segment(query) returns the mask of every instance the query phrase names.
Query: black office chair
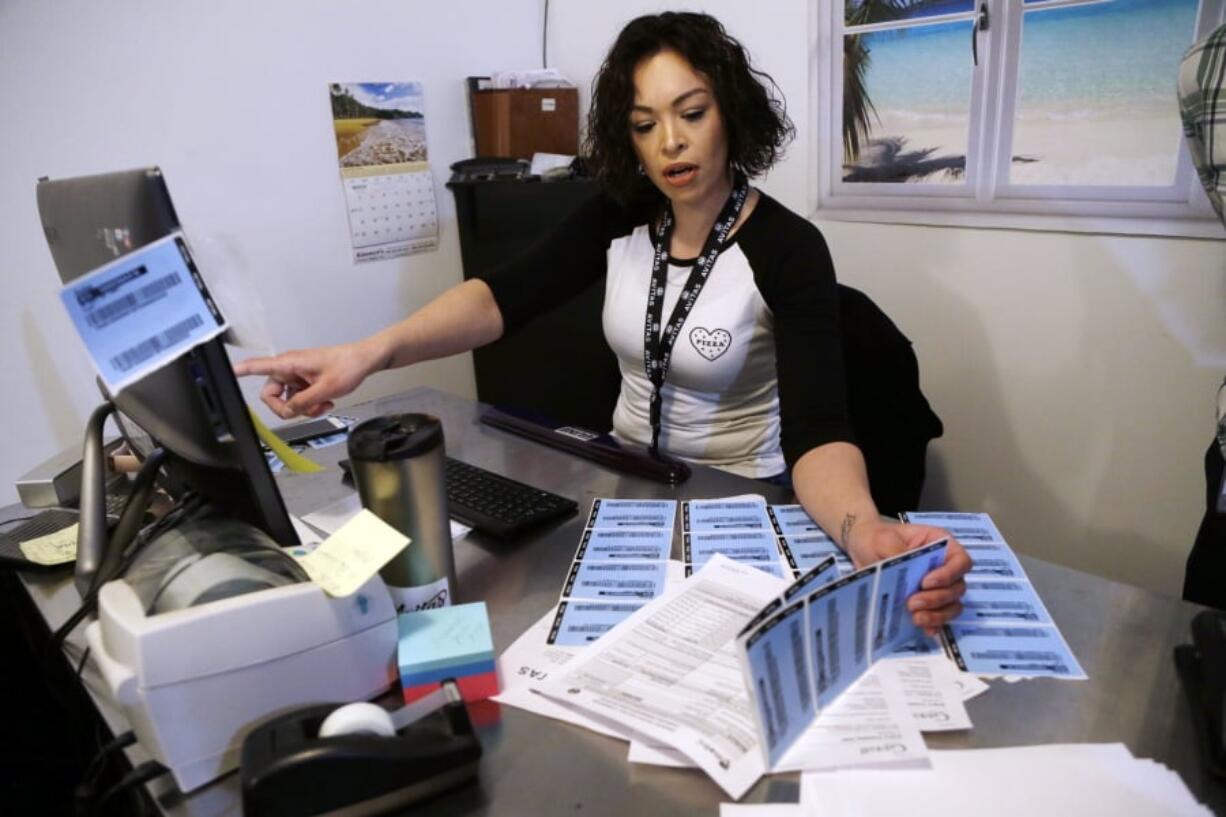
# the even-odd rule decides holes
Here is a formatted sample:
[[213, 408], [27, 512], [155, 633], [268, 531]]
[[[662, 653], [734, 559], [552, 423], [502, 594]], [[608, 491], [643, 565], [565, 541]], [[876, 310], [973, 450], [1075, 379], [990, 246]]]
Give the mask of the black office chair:
[[847, 385], [848, 410], [857, 441], [866, 461], [871, 494], [881, 513], [892, 515], [917, 508], [925, 474], [926, 449], [929, 441], [943, 435], [943, 425], [920, 390], [917, 360], [910, 341], [870, 298], [856, 289], [840, 284], [840, 316]]

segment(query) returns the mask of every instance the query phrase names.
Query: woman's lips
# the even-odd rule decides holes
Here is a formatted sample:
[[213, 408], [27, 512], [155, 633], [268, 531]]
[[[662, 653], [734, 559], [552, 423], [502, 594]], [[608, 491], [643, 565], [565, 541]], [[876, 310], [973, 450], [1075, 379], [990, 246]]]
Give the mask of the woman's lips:
[[664, 180], [673, 187], [683, 187], [689, 185], [696, 177], [698, 167], [691, 164], [677, 164], [666, 167], [663, 174]]

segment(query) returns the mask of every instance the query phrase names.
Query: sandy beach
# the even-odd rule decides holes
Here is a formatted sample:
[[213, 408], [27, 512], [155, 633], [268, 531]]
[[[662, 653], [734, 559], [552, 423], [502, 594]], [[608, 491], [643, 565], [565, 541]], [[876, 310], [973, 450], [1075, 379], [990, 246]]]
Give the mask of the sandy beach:
[[[1010, 182], [1017, 184], [1116, 185], [1170, 185], [1174, 180], [1177, 152], [1182, 137], [1177, 119], [1169, 115], [1123, 118], [1087, 116], [1063, 119], [1049, 117], [1019, 120], [1015, 128]], [[962, 183], [967, 137], [967, 124], [948, 117], [925, 118], [882, 111], [881, 123], [854, 169], [845, 169], [846, 181], [885, 181], [921, 183]]]
[[363, 130], [358, 146], [342, 156], [340, 161], [341, 167], [353, 167], [423, 161], [427, 159], [424, 121], [417, 119], [394, 119], [379, 121]]
[[[1180, 56], [1192, 44], [1198, 7], [1196, 0], [1114, 0], [1052, 8], [1028, 3], [1024, 9], [1016, 78], [1011, 94], [1013, 140], [1010, 146], [1009, 182], [1021, 185], [1164, 187], [1173, 184], [1182, 137], [1175, 88]], [[886, 28], [856, 35], [867, 59], [862, 78], [863, 95], [876, 113], [868, 124], [871, 131], [860, 160], [844, 174], [847, 182], [963, 183], [974, 74], [966, 58], [967, 24], [962, 21]]]

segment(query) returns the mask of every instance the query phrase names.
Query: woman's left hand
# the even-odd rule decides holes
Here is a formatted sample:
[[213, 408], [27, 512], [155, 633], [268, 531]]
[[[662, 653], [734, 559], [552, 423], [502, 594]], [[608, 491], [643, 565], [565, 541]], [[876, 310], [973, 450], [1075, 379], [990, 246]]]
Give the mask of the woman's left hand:
[[851, 529], [848, 550], [857, 568], [862, 567], [943, 538], [949, 539], [945, 564], [928, 573], [922, 580], [921, 590], [908, 599], [907, 604], [916, 625], [922, 628], [930, 635], [935, 635], [938, 628], [960, 614], [962, 610], [961, 598], [966, 590], [964, 577], [972, 565], [971, 559], [959, 542], [943, 529], [928, 526], [894, 523], [876, 520], [867, 520]]

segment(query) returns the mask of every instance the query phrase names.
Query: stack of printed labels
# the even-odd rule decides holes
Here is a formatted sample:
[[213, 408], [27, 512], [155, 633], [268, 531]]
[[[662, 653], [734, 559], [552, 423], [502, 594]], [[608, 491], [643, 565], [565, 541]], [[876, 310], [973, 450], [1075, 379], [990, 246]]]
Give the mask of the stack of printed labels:
[[[684, 564], [662, 563], [671, 541], [676, 502], [652, 500], [595, 500], [557, 605], [499, 658], [505, 690], [496, 700], [628, 740], [632, 762], [700, 766], [733, 797], [740, 797], [764, 772], [924, 765], [927, 751], [919, 732], [971, 728], [962, 702], [987, 687], [949, 662], [932, 641], [903, 643], [901, 623], [909, 624], [898, 587], [913, 586], [944, 552], [911, 553], [892, 566], [845, 574], [831, 542], [798, 541], [794, 511], [784, 505], [769, 509], [759, 497], [685, 502], [681, 504]], [[775, 612], [785, 613], [811, 598], [827, 624], [837, 615], [842, 638], [840, 647], [806, 671], [805, 680], [764, 698], [751, 692], [752, 662], [771, 670], [788, 639], [770, 638], [760, 642], [757, 655], [747, 643], [755, 629], [770, 629]], [[776, 740], [781, 713], [770, 710], [784, 696], [790, 725], [786, 741]], [[778, 518], [792, 518], [786, 534]], [[800, 664], [800, 652], [784, 663]]]
[[[557, 604], [498, 658], [505, 689], [496, 700], [628, 741], [631, 762], [702, 768], [735, 800], [765, 772], [803, 771], [800, 804], [724, 805], [721, 814], [778, 817], [907, 814], [911, 817], [977, 815], [1205, 815], [1177, 775], [1156, 762], [1134, 759], [1122, 745], [1062, 745], [967, 751], [928, 752], [920, 733], [972, 728], [963, 702], [989, 689], [980, 677], [1082, 679], [1086, 677], [1014, 553], [987, 514], [915, 513], [904, 520], [947, 528], [974, 558], [963, 612], [936, 640], [920, 636], [905, 643], [900, 603], [943, 551], [940, 544], [860, 572], [798, 505], [767, 506], [758, 496], [688, 501], [599, 499], [594, 502]], [[681, 562], [667, 560], [679, 510]]]

